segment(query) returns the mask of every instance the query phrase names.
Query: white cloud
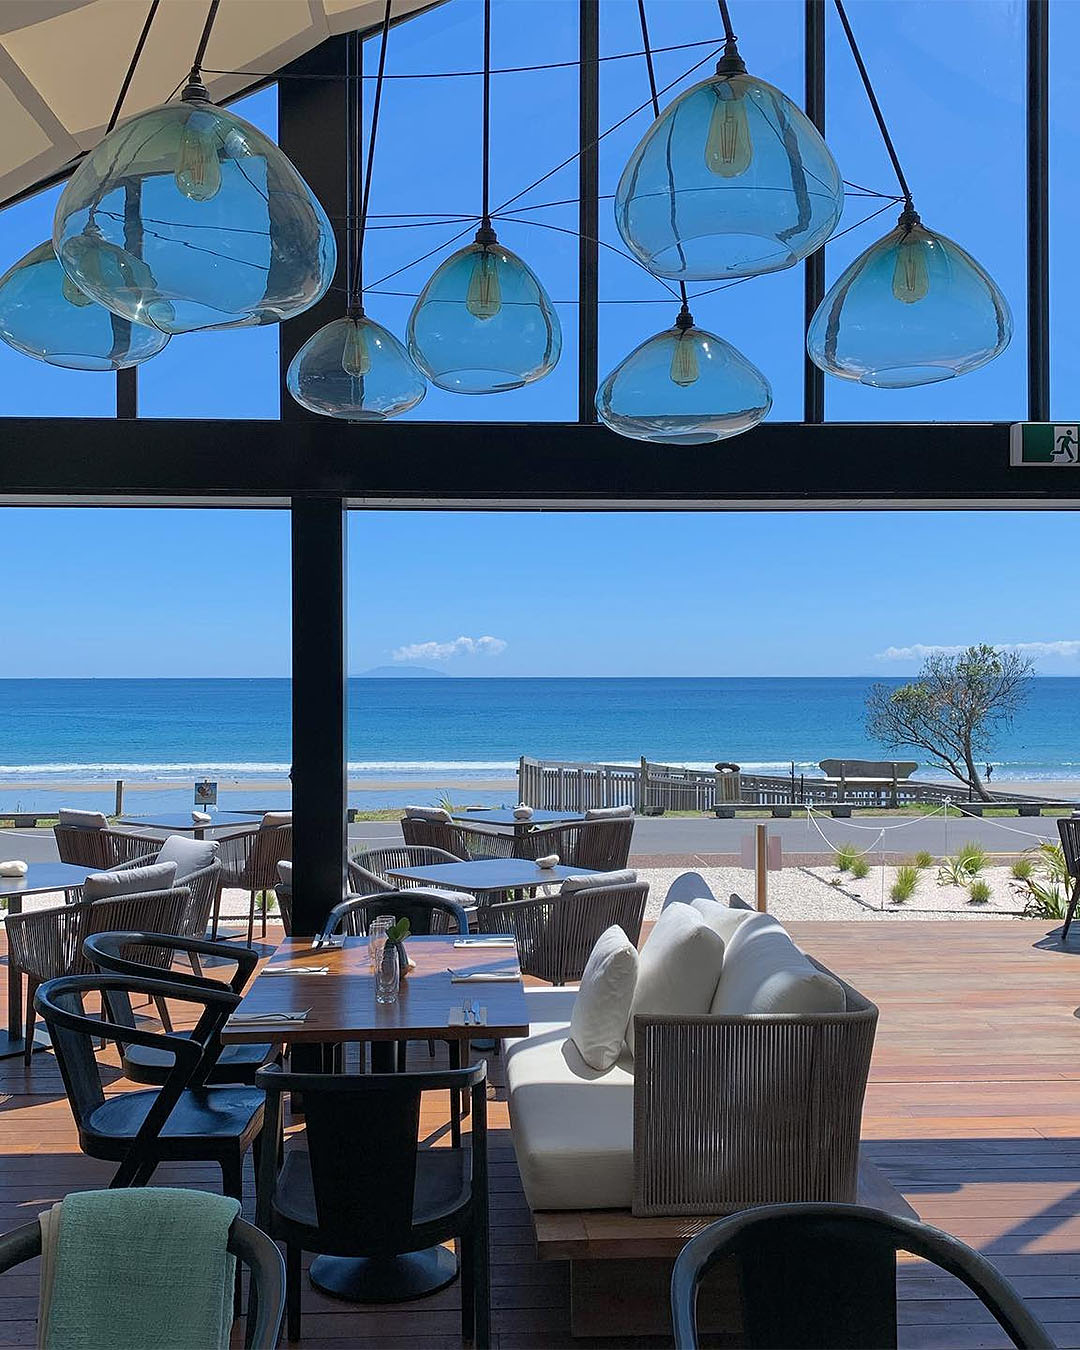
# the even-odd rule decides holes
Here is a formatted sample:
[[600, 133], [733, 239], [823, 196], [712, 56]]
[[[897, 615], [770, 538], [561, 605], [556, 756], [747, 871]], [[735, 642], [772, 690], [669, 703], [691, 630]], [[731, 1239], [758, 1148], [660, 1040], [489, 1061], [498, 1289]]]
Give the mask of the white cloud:
[[488, 635], [472, 637], [462, 635], [450, 641], [443, 642], [431, 641], [409, 644], [396, 649], [393, 653], [393, 661], [398, 662], [433, 661], [443, 662], [458, 656], [469, 655], [497, 656], [506, 650], [508, 644], [505, 640]]
[[[991, 645], [1011, 650], [1031, 659], [1050, 658], [1075, 659], [1080, 656], [1080, 640], [1057, 640], [1042, 642], [1032, 642], [996, 643]], [[901, 647], [891, 646], [876, 655], [874, 659], [884, 661], [921, 661], [933, 654], [955, 655], [965, 650], [969, 644], [916, 644]]]

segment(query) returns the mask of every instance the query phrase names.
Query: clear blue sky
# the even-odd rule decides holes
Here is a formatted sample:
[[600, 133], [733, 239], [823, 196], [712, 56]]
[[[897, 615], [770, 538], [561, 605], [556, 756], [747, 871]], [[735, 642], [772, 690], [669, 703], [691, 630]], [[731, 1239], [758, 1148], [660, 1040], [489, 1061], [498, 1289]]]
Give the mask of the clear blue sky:
[[[1056, 582], [1076, 566], [1076, 517], [1042, 514], [468, 516], [386, 513], [354, 517], [351, 535], [351, 668], [363, 670], [417, 644], [494, 637], [485, 649], [437, 655], [446, 670], [466, 674], [808, 674], [906, 672], [918, 659], [880, 658], [886, 650], [978, 640], [1071, 643], [1076, 628]], [[31, 584], [4, 590], [5, 675], [287, 674], [288, 664], [288, 526], [284, 513], [0, 510], [5, 557]], [[1013, 306], [1017, 331], [1010, 351], [984, 371], [920, 391], [871, 391], [830, 380], [826, 413], [832, 420], [1007, 420], [1024, 416], [1023, 6], [1013, 0], [853, 0], [849, 8], [925, 222], [957, 239], [994, 274]], [[381, 286], [378, 279], [454, 234], [446, 225], [400, 224], [392, 212], [476, 212], [479, 200], [479, 80], [396, 80], [387, 87], [372, 206], [373, 227], [366, 263], [369, 313], [401, 333], [413, 297], [439, 258], [416, 264]], [[411, 418], [559, 420], [575, 416], [576, 240], [576, 206], [543, 205], [576, 195], [573, 164], [521, 199], [527, 209], [497, 228], [543, 277], [564, 321], [564, 360], [550, 378], [516, 393], [466, 400], [432, 390]], [[143, 416], [277, 417], [277, 332], [271, 328], [181, 337], [139, 372]], [[1076, 420], [1080, 343], [1074, 335], [1078, 282], [1078, 75], [1069, 54], [1080, 39], [1080, 4], [1051, 0], [1053, 375], [1054, 414]], [[493, 88], [493, 198], [499, 203], [571, 153], [577, 141], [575, 71], [565, 69], [497, 76]], [[801, 417], [802, 273], [796, 270], [743, 284], [694, 304], [698, 322], [735, 342], [770, 376], [776, 420]], [[833, 13], [829, 12], [828, 139], [847, 179], [891, 193], [894, 183]], [[111, 416], [112, 379], [51, 369], [0, 347], [0, 415]], [[605, 248], [601, 263], [600, 374], [675, 315], [657, 281]], [[481, 30], [480, 0], [457, 0], [392, 31], [388, 67], [394, 75], [477, 68]], [[565, 0], [494, 0], [494, 62], [498, 67], [576, 59], [576, 6]], [[731, 0], [749, 70], [801, 96], [802, 0]], [[649, 0], [654, 46], [713, 39], [720, 30], [714, 0]], [[0, 214], [0, 265], [7, 266], [49, 234], [54, 192]], [[635, 58], [603, 63], [601, 125], [610, 125], [647, 97], [644, 61]], [[604, 0], [602, 53], [634, 51], [640, 44], [633, 0]], [[623, 162], [649, 122], [644, 112], [601, 143], [602, 192], [612, 192]], [[893, 223], [889, 212], [829, 245], [829, 279]], [[660, 83], [671, 82], [709, 49], [657, 54]], [[273, 135], [276, 95], [268, 90], [237, 106]], [[1035, 651], [1043, 671], [1080, 674], [1080, 659]], [[963, 576], [964, 565], [982, 557], [1005, 563], [987, 584]], [[858, 222], [875, 204], [852, 197], [842, 227]], [[603, 241], [619, 244], [608, 203], [601, 203]]]

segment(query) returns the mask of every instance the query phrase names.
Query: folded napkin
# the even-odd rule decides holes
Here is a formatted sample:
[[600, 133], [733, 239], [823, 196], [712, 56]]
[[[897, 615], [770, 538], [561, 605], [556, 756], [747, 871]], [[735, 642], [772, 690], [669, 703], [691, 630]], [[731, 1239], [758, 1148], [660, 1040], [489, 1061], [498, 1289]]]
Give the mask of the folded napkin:
[[536, 865], [540, 868], [546, 870], [552, 869], [558, 865], [560, 859], [558, 854], [552, 854], [536, 859]]
[[324, 975], [329, 973], [329, 966], [284, 966], [274, 967], [266, 967], [261, 973], [262, 976], [276, 976], [306, 974], [313, 975]]
[[513, 815], [516, 820], [526, 820], [531, 819], [534, 809], [522, 802], [513, 809]]
[[212, 823], [213, 818], [211, 814], [206, 812], [192, 810], [191, 815], [193, 823], [198, 824], [208, 824]]
[[483, 972], [461, 973], [451, 973], [451, 983], [500, 982], [511, 982], [518, 983], [521, 979], [521, 972], [512, 973], [491, 973]]
[[0, 876], [7, 877], [22, 877], [26, 875], [28, 870], [28, 865], [25, 861], [19, 860], [9, 860], [0, 863]]
[[228, 1021], [236, 1025], [286, 1022], [289, 1023], [305, 1021], [309, 1009], [296, 1012], [266, 1012], [262, 1013], [248, 1012], [234, 1013]]

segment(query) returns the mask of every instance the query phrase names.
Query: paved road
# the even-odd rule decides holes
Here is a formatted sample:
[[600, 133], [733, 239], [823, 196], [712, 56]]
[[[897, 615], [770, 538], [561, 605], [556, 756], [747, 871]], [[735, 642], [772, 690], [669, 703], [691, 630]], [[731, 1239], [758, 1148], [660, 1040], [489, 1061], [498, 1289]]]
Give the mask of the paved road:
[[[960, 818], [950, 814], [947, 825], [942, 817], [887, 817], [857, 816], [847, 820], [815, 817], [820, 833], [803, 819], [767, 820], [770, 835], [780, 836], [787, 852], [828, 852], [830, 845], [857, 842], [863, 849], [875, 844], [879, 830], [886, 830], [881, 847], [894, 852], [912, 853], [925, 849], [938, 857], [953, 850], [963, 842], [974, 840], [992, 852], [1018, 852], [1044, 839], [1058, 841], [1056, 818]], [[637, 856], [739, 853], [742, 839], [753, 831], [755, 822], [748, 819], [718, 820], [711, 817], [657, 817], [636, 820], [632, 848]], [[0, 831], [0, 855], [33, 861], [57, 858], [51, 829]], [[349, 827], [349, 841], [375, 846], [402, 842], [398, 822], [358, 822]]]

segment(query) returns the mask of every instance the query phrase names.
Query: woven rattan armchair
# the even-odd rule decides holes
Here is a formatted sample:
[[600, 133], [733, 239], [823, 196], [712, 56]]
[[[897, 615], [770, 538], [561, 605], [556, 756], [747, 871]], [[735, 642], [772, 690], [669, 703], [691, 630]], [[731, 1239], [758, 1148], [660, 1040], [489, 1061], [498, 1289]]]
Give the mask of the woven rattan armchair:
[[348, 882], [350, 890], [359, 895], [415, 888], [415, 882], [392, 878], [387, 875], [388, 870], [416, 866], [460, 862], [462, 858], [437, 847], [406, 845], [359, 851], [348, 859]]
[[563, 865], [598, 871], [614, 871], [627, 867], [634, 824], [633, 818], [618, 818], [610, 820], [575, 822], [552, 827], [535, 829], [524, 834], [518, 840], [519, 856], [533, 859], [557, 853]]
[[516, 939], [522, 972], [559, 985], [580, 979], [596, 941], [611, 925], [618, 924], [636, 946], [638, 942], [648, 894], [646, 882], [620, 886], [583, 888], [549, 897], [539, 897], [479, 907], [476, 912], [478, 932], [513, 934]]
[[[168, 889], [90, 901], [82, 899], [56, 907], [8, 915], [6, 921], [10, 964], [26, 977], [26, 1037], [24, 1063], [31, 1064], [35, 1023], [34, 995], [39, 984], [64, 975], [93, 973], [94, 967], [83, 953], [83, 939], [95, 933], [127, 929], [180, 935], [191, 901], [191, 893], [186, 884]], [[162, 949], [139, 955], [145, 964], [167, 969], [172, 954]]]
[[520, 856], [515, 852], [514, 835], [463, 826], [453, 822], [443, 822], [406, 816], [400, 821], [405, 845], [432, 847], [445, 851], [459, 860], [474, 861]]
[[59, 824], [52, 828], [61, 862], [85, 866], [90, 870], [109, 870], [144, 855], [156, 852], [162, 843], [161, 839], [142, 836], [124, 831]]
[[[211, 915], [215, 911], [219, 899], [222, 869], [220, 861], [216, 859], [206, 867], [185, 875], [175, 884], [187, 888], [190, 894], [188, 905], [176, 935], [201, 938], [205, 935]], [[158, 855], [156, 851], [132, 859], [107, 870], [122, 872], [138, 867], [153, 865]], [[82, 884], [68, 889], [65, 899], [69, 905], [84, 901], [84, 889]], [[149, 841], [159, 846], [161, 841]]]
[[[221, 864], [221, 887], [239, 888], [249, 892], [249, 907], [247, 933], [248, 946], [253, 942], [256, 899], [258, 894], [275, 889], [279, 881], [278, 862], [292, 860], [293, 832], [291, 823], [268, 825], [264, 823], [257, 828], [240, 831], [220, 838], [217, 857]], [[216, 906], [213, 914], [212, 937], [217, 938], [219, 912]], [[261, 916], [261, 937], [266, 934], [266, 908], [264, 899]]]
[[831, 972], [826, 972], [844, 988], [845, 1011], [826, 1014], [757, 1014], [722, 1016], [642, 1016], [634, 1018], [634, 1186], [632, 1210], [635, 1215], [720, 1215], [758, 1204], [822, 1201], [852, 1203], [856, 1201], [861, 1113], [878, 1017], [878, 1008]]

